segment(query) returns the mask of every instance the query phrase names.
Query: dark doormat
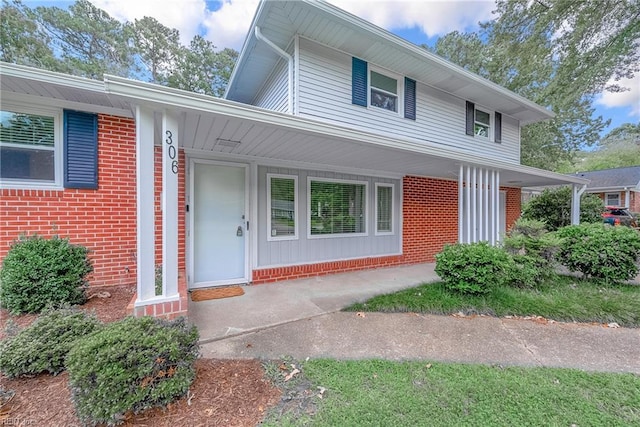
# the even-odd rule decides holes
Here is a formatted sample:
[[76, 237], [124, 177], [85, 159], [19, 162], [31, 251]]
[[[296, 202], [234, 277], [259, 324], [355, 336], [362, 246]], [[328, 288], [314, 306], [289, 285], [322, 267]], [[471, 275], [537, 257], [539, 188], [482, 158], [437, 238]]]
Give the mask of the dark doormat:
[[242, 287], [238, 286], [230, 286], [226, 287], [202, 289], [191, 291], [191, 301], [196, 302], [214, 299], [229, 298], [227, 297], [239, 296], [244, 294]]

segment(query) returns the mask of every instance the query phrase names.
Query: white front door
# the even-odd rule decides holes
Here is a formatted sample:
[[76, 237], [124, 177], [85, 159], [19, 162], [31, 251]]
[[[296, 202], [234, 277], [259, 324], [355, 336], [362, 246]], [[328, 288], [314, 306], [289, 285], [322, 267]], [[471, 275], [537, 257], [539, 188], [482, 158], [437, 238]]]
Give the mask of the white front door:
[[248, 244], [247, 231], [247, 167], [243, 165], [193, 161], [191, 165], [192, 187], [192, 273], [191, 288], [242, 283], [248, 282], [247, 253]]

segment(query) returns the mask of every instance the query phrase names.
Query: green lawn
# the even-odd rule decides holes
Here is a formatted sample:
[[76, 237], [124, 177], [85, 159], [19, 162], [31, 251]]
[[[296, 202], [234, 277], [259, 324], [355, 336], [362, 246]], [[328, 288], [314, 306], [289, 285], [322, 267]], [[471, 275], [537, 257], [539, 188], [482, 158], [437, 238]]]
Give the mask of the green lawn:
[[606, 323], [615, 322], [625, 327], [640, 327], [640, 285], [606, 285], [601, 282], [579, 279], [569, 276], [560, 276], [552, 282], [533, 290], [505, 287], [501, 287], [486, 295], [478, 296], [463, 295], [446, 291], [441, 283], [428, 284], [391, 294], [375, 297], [365, 302], [353, 305], [345, 309], [349, 311], [413, 312], [437, 314], [450, 314], [460, 312], [467, 314], [477, 313], [498, 316], [514, 315], [521, 316], [530, 316], [535, 315], [559, 321], [597, 322]]
[[640, 377], [632, 374], [593, 373], [564, 369], [500, 367], [420, 362], [396, 362], [376, 360], [356, 361], [312, 360], [304, 363], [303, 373], [313, 386], [326, 388], [322, 400], [317, 399], [318, 409], [316, 415], [271, 413], [264, 425], [371, 426], [595, 426], [621, 426], [640, 425]]

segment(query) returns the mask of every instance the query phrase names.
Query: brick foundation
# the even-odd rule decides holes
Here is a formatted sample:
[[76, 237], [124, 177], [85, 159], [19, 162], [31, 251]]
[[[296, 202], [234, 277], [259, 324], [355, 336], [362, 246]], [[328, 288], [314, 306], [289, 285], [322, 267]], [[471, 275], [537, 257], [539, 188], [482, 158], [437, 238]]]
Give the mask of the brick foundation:
[[174, 319], [181, 316], [187, 316], [188, 312], [188, 291], [187, 287], [186, 276], [184, 272], [179, 274], [178, 281], [178, 291], [180, 296], [178, 301], [164, 302], [135, 307], [135, 302], [138, 294], [134, 295], [127, 308], [127, 312], [137, 317], [146, 316], [160, 317], [168, 319]]

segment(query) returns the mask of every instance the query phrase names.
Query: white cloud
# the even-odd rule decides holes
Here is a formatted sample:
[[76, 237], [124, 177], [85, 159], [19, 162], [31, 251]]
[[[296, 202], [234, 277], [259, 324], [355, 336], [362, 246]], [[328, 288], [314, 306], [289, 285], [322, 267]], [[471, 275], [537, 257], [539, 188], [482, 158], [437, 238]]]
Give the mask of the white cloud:
[[626, 78], [616, 82], [612, 81], [608, 82], [611, 84], [615, 83], [630, 90], [621, 92], [603, 92], [595, 102], [608, 108], [612, 108], [621, 107], [630, 109], [629, 116], [640, 118], [640, 73], [637, 73], [633, 78], [629, 79]]
[[375, 0], [371, 1], [353, 0], [328, 0], [333, 4], [351, 13], [388, 30], [417, 27], [429, 37], [440, 35], [456, 30], [460, 31], [476, 27], [478, 22], [487, 20], [491, 18], [491, 13], [495, 6], [495, 2], [490, 0], [468, 0], [464, 1], [454, 0], [442, 0], [438, 1], [428, 0]]
[[132, 22], [136, 19], [140, 19], [146, 16], [151, 16], [167, 27], [178, 29], [180, 33], [180, 39], [183, 44], [187, 44], [195, 35], [200, 33], [201, 28], [200, 26], [208, 13], [205, 0], [90, 0], [95, 6], [106, 11], [110, 15], [114, 18], [120, 21], [128, 21]]
[[[187, 44], [194, 35], [201, 34], [220, 48], [229, 47], [240, 50], [257, 7], [259, 0], [221, 0], [218, 8], [214, 11], [210, 9], [210, 2], [203, 0], [89, 0], [96, 6], [106, 11], [115, 18], [122, 21], [130, 21], [151, 15], [164, 25], [179, 30], [182, 43]], [[388, 30], [417, 27], [428, 36], [442, 35], [454, 30], [474, 29], [477, 23], [491, 18], [491, 12], [495, 5], [493, 0], [369, 0], [329, 0], [334, 5]]]
[[259, 2], [258, 0], [223, 0], [221, 7], [216, 11], [208, 13], [206, 18], [203, 21], [203, 25], [206, 30], [205, 38], [211, 41], [219, 48], [233, 48], [239, 51], [241, 49]]

